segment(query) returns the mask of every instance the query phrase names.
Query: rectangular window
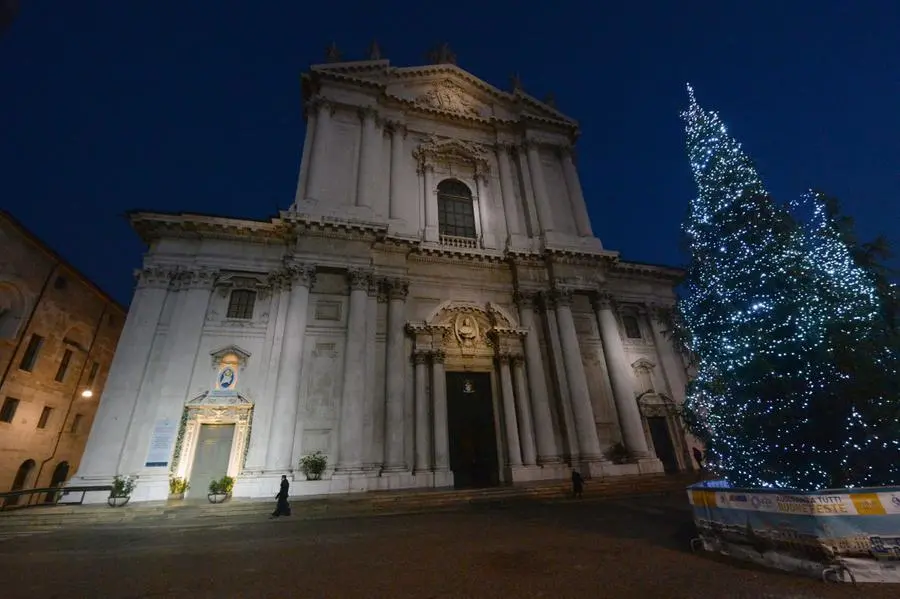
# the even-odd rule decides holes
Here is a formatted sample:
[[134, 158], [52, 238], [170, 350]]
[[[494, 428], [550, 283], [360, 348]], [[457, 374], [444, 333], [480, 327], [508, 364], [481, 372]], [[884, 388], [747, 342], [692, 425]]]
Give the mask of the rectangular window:
[[19, 368], [25, 371], [31, 372], [34, 367], [44, 340], [43, 336], [33, 334], [30, 339], [28, 345], [20, 363]]
[[634, 339], [641, 339], [641, 334], [640, 327], [637, 318], [633, 316], [628, 315], [621, 318], [624, 326], [627, 338]]
[[55, 378], [55, 381], [62, 382], [64, 379], [70, 363], [73, 352], [68, 349], [66, 349], [57, 371]]
[[53, 407], [45, 406], [42, 411], [37, 426], [38, 429], [42, 429], [46, 428], [48, 422], [51, 415], [53, 411]]
[[439, 232], [443, 235], [476, 239], [476, 233], [473, 204], [471, 200], [460, 200], [448, 197], [441, 197], [439, 203]]
[[256, 292], [251, 290], [241, 289], [236, 289], [231, 292], [226, 318], [243, 319], [252, 319], [254, 306], [256, 297]]
[[8, 396], [4, 401], [0, 410], [0, 422], [11, 423], [13, 420], [19, 404], [19, 400]]
[[78, 433], [80, 428], [83, 417], [81, 414], [76, 414], [73, 419], [70, 429], [70, 433]]
[[92, 364], [86, 384], [88, 387], [92, 386], [95, 380], [98, 373], [99, 367], [99, 363], [95, 361]]

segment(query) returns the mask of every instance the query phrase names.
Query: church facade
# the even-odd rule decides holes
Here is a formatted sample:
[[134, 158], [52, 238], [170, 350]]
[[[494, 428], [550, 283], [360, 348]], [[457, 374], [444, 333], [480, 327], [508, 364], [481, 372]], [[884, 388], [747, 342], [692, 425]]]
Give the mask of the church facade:
[[[226, 474], [235, 478], [235, 497], [272, 497], [282, 474], [292, 476], [292, 495], [422, 487], [483, 486], [568, 477], [572, 467], [592, 477], [692, 469], [691, 444], [677, 417], [686, 382], [685, 363], [666, 335], [660, 314], [672, 305], [680, 270], [623, 261], [593, 235], [573, 155], [578, 123], [515, 85], [512, 91], [499, 90], [449, 62], [400, 69], [374, 55], [370, 60], [316, 64], [302, 77], [307, 124], [295, 201], [275, 219], [257, 221], [187, 214], [132, 213], [131, 223], [149, 246], [95, 423], [73, 484], [105, 484], [118, 474], [138, 477], [133, 501], [166, 499], [170, 475], [191, 481], [190, 494], [205, 495], [210, 480]], [[302, 457], [319, 451], [329, 460], [322, 479], [307, 481], [298, 468]]]

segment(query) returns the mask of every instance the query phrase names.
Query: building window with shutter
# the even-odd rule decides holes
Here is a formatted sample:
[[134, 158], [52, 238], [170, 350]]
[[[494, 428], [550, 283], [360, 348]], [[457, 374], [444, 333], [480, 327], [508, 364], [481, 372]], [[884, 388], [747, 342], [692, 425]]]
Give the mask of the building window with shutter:
[[12, 423], [19, 404], [19, 400], [8, 396], [4, 401], [0, 410], [0, 422], [8, 423]]
[[236, 319], [252, 319], [256, 295], [255, 291], [243, 289], [234, 289], [231, 293], [226, 317]]
[[67, 348], [64, 352], [63, 357], [58, 368], [55, 378], [55, 381], [59, 382], [63, 382], [69, 366], [73, 352]]
[[95, 361], [92, 364], [86, 384], [89, 388], [93, 384], [97, 376], [99, 368], [99, 363]]
[[19, 368], [24, 371], [30, 372], [34, 369], [39, 353], [44, 341], [43, 337], [39, 335], [33, 334], [30, 339], [24, 354], [20, 363]]

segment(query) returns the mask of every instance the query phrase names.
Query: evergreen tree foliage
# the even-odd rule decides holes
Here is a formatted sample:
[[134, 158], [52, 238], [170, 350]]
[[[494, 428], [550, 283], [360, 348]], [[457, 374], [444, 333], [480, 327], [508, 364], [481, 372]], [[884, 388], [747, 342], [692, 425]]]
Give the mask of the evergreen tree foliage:
[[[689, 87], [690, 106], [685, 114], [688, 154], [699, 194], [691, 204], [684, 230], [690, 257], [686, 281], [686, 295], [679, 304], [683, 338], [699, 362], [685, 405], [685, 421], [694, 434], [706, 442], [709, 455], [732, 485], [805, 489], [900, 483], [900, 439], [897, 346], [891, 339], [889, 285], [882, 291], [873, 252], [854, 243], [851, 228], [833, 200], [812, 192], [791, 207], [777, 204], [766, 192], [756, 169], [715, 112], [702, 110]], [[805, 206], [813, 215], [803, 222], [794, 215]]]

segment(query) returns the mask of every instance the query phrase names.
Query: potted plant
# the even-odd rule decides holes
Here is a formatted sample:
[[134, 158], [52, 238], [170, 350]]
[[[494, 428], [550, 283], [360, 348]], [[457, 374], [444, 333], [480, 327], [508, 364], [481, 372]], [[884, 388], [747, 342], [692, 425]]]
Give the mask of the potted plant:
[[326, 468], [327, 464], [327, 458], [320, 450], [301, 458], [299, 466], [302, 473], [306, 476], [307, 480], [320, 480], [322, 475]]
[[609, 447], [605, 452], [605, 457], [614, 464], [619, 465], [628, 463], [629, 459], [629, 455], [623, 444], [620, 442]]
[[208, 498], [211, 503], [223, 503], [230, 495], [234, 485], [234, 479], [227, 475], [218, 480], [212, 480], [209, 485], [209, 489]]
[[186, 479], [172, 476], [169, 481], [169, 488], [170, 492], [169, 499], [183, 499], [186, 491], [191, 487], [189, 483]]
[[128, 476], [124, 477], [117, 475], [113, 478], [112, 488], [108, 500], [109, 507], [121, 507], [128, 503], [130, 496], [133, 491], [135, 486], [135, 482], [132, 477]]

